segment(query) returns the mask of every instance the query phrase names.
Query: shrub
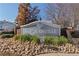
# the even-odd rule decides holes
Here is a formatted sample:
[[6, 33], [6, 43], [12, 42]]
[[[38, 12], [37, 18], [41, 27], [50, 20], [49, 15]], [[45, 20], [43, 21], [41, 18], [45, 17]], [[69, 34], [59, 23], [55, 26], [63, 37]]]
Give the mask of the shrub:
[[46, 36], [45, 39], [45, 44], [49, 44], [58, 45], [58, 37], [56, 36]]
[[24, 34], [26, 35], [21, 35], [15, 36], [16, 41], [17, 40], [26, 41], [32, 41], [34, 43], [39, 43], [40, 41], [38, 37], [39, 36], [34, 35]]
[[54, 45], [58, 45], [59, 40], [57, 39], [60, 37], [56, 36], [52, 36], [53, 40], [52, 38], [52, 44]]
[[23, 35], [21, 35], [15, 36], [16, 41], [17, 40], [26, 41], [31, 41], [31, 35], [27, 34]]
[[67, 38], [63, 36], [59, 36], [59, 43], [58, 44], [60, 45], [68, 43], [68, 39]]
[[21, 41], [31, 41], [31, 35], [27, 34], [23, 35], [21, 35]]
[[52, 36], [45, 36], [45, 38], [43, 39], [45, 39], [44, 43], [47, 44], [52, 44], [52, 38], [53, 40]]
[[40, 43], [40, 40], [38, 36], [34, 35], [30, 37], [32, 38], [31, 39], [33, 43]]
[[45, 36], [44, 40], [45, 38], [45, 44], [51, 44], [56, 45], [60, 45], [68, 43], [68, 39], [63, 36]]
[[[68, 43], [67, 37], [66, 39], [64, 36], [45, 36], [44, 39], [44, 43], [47, 44], [60, 45]], [[15, 36], [16, 41], [17, 40], [26, 41], [30, 41], [34, 43], [40, 43], [40, 40], [38, 36], [34, 35], [24, 34], [26, 35], [21, 35]]]

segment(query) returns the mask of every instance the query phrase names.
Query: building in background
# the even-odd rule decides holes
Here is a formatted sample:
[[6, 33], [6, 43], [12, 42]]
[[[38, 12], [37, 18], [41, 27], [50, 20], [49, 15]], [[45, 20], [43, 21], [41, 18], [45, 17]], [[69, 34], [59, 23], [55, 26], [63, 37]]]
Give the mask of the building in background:
[[0, 21], [0, 32], [5, 32], [3, 31], [7, 32], [14, 31], [15, 24], [11, 22], [4, 20], [5, 21]]

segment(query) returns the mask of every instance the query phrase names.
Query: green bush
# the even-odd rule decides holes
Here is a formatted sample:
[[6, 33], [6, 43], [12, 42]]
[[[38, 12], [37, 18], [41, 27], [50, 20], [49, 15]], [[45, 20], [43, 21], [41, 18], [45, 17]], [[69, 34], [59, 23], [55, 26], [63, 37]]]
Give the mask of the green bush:
[[16, 41], [17, 40], [26, 41], [31, 41], [31, 35], [27, 34], [23, 35], [21, 35], [15, 36]]
[[58, 37], [56, 36], [45, 36], [45, 44], [50, 44], [57, 45], [58, 43]]
[[52, 36], [45, 36], [44, 40], [45, 39], [44, 43], [45, 41], [45, 44], [52, 44], [52, 38], [53, 40]]
[[58, 45], [59, 40], [57, 39], [60, 37], [56, 36], [52, 36], [53, 40], [52, 38], [52, 44], [54, 45]]
[[38, 37], [39, 36], [34, 35], [24, 34], [26, 35], [21, 35], [15, 36], [16, 41], [17, 40], [26, 41], [31, 41], [35, 43], [39, 43], [40, 41]]
[[45, 41], [45, 44], [51, 44], [56, 45], [60, 45], [68, 43], [68, 39], [63, 36], [45, 36], [44, 40], [45, 39], [44, 43]]
[[27, 34], [23, 35], [21, 35], [21, 41], [31, 41], [31, 35]]
[[32, 38], [31, 39], [33, 43], [40, 43], [40, 40], [38, 36], [34, 35], [30, 37]]
[[63, 36], [59, 36], [59, 43], [58, 44], [60, 45], [68, 43], [68, 39], [67, 38]]
[[[45, 36], [44, 39], [44, 43], [47, 44], [60, 45], [68, 43], [68, 39], [63, 36]], [[40, 40], [38, 36], [34, 35], [24, 34], [26, 35], [21, 35], [15, 36], [16, 41], [17, 40], [26, 41], [30, 41], [34, 43], [40, 43]]]

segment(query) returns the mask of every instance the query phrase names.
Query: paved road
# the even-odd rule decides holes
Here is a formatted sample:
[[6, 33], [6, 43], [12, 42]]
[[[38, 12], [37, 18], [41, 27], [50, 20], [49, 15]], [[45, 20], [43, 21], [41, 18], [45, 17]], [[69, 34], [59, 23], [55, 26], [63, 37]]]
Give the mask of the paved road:
[[71, 54], [59, 53], [50, 53], [46, 54], [41, 54], [36, 56], [79, 56], [79, 54]]

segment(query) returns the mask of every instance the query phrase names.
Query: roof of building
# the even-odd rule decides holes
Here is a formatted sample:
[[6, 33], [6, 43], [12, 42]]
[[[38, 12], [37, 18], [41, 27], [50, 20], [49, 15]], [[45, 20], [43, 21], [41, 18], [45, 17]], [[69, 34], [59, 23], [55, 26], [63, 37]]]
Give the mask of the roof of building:
[[13, 22], [8, 22], [10, 21], [2, 20], [4, 21], [0, 21], [0, 24], [4, 24], [7, 23], [15, 25]]
[[29, 27], [34, 25], [41, 24], [42, 24], [53, 27], [57, 27], [57, 28], [62, 26], [55, 24], [52, 23], [52, 21], [42, 20], [44, 21], [37, 21], [29, 23], [30, 24], [23, 25], [20, 27], [28, 27], [29, 25]]

